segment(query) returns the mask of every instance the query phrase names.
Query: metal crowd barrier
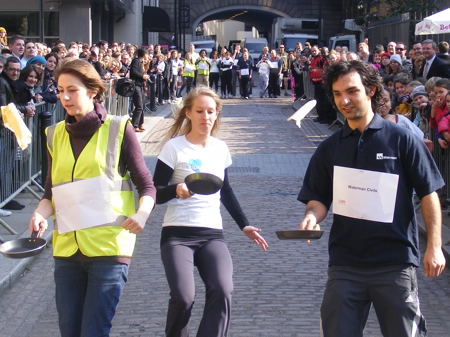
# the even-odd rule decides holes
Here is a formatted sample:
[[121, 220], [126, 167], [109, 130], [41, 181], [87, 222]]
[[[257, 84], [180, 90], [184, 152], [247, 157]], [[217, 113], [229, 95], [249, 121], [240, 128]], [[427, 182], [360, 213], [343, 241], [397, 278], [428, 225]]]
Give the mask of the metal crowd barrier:
[[[14, 134], [4, 127], [0, 127], [0, 209], [24, 190], [28, 191], [40, 201], [41, 197], [38, 192], [44, 191], [40, 178], [43, 165], [43, 161], [46, 161], [45, 143], [46, 141], [43, 132], [44, 126], [52, 125], [64, 119], [65, 115], [65, 111], [58, 100], [57, 104], [52, 104], [43, 102], [35, 105], [36, 113], [34, 117], [25, 118], [25, 122], [32, 134], [32, 141], [28, 148], [22, 151], [18, 146]], [[107, 82], [107, 89], [104, 104], [109, 114], [123, 116], [128, 115], [130, 100], [128, 97], [118, 96], [114, 89], [117, 80], [112, 80]], [[4, 219], [0, 217], [0, 225], [12, 234], [18, 234]], [[48, 120], [43, 116], [47, 115]]]
[[109, 114], [116, 115], [124, 116], [128, 114], [129, 110], [130, 102], [130, 98], [121, 96], [116, 93], [115, 88], [118, 79], [111, 79], [106, 83], [107, 89], [107, 93], [105, 99], [104, 105]]
[[427, 125], [424, 133], [428, 139], [432, 140], [433, 146], [432, 155], [439, 170], [444, 180], [446, 185], [442, 188], [441, 193], [441, 198], [448, 202], [450, 201], [450, 184], [449, 186], [450, 178], [450, 149], [442, 149], [439, 144], [438, 139], [438, 135], [436, 131], [432, 129]]
[[[0, 147], [1, 151], [0, 158], [0, 209], [25, 189], [38, 199], [42, 197], [31, 187], [33, 186], [43, 193], [43, 187], [36, 180], [40, 174], [42, 162], [42, 147], [41, 143], [43, 140], [41, 136], [40, 127], [41, 120], [39, 116], [45, 111], [52, 112], [56, 110], [54, 104], [39, 103], [35, 105], [36, 109], [36, 116], [25, 118], [25, 122], [32, 134], [32, 142], [25, 150], [21, 150], [18, 146], [15, 137], [13, 133], [5, 128], [0, 128]], [[18, 233], [0, 217], [0, 224], [13, 235]], [[56, 122], [57, 114], [53, 114], [52, 118], [52, 122]]]

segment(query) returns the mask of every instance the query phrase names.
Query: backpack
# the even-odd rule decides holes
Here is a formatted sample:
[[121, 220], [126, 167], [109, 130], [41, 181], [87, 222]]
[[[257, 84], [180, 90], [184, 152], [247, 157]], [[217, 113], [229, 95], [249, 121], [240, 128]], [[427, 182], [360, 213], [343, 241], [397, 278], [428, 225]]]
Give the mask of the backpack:
[[135, 85], [134, 81], [128, 78], [120, 78], [117, 82], [115, 88], [117, 94], [121, 96], [128, 97], [134, 96], [133, 95], [135, 90]]

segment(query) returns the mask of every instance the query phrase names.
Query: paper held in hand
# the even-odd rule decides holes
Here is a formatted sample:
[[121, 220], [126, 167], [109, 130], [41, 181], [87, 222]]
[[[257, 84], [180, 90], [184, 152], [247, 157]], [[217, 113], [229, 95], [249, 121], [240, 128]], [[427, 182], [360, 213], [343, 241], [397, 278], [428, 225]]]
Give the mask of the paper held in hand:
[[20, 113], [14, 104], [12, 102], [6, 106], [1, 106], [1, 118], [2, 116], [4, 126], [8, 129], [13, 132], [16, 137], [19, 146], [22, 150], [26, 149], [31, 142], [32, 138], [32, 135], [30, 131], [27, 127]]

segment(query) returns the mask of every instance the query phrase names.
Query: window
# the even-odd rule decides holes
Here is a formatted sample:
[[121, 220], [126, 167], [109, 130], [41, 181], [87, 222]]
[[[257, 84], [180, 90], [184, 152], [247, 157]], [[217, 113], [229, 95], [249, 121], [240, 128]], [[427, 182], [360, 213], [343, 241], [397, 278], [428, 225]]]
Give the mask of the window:
[[50, 37], [54, 37], [59, 38], [59, 12], [44, 12], [44, 35]]
[[250, 43], [246, 42], [245, 44], [245, 48], [247, 48], [250, 54], [251, 53], [262, 53], [263, 49], [266, 45], [265, 43], [256, 42], [254, 43]]
[[316, 31], [319, 30], [319, 21], [317, 20], [302, 20], [302, 29], [307, 30], [312, 30]]
[[[0, 21], [7, 31], [9, 37], [16, 35], [22, 35], [27, 40], [40, 41], [40, 29], [39, 25], [40, 21], [40, 15], [39, 11], [2, 11], [0, 14]], [[44, 38], [45, 42], [58, 39], [59, 37], [59, 12], [44, 12]]]

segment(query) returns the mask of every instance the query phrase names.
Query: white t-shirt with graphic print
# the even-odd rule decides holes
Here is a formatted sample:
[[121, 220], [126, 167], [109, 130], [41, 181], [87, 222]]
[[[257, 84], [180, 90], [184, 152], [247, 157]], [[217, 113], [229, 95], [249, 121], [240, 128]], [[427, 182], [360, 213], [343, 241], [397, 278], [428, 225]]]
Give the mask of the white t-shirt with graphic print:
[[[174, 170], [169, 184], [174, 184], [183, 183], [186, 176], [192, 173], [199, 172], [211, 173], [224, 180], [224, 170], [232, 164], [230, 153], [226, 143], [214, 137], [210, 137], [207, 146], [203, 147], [190, 143], [184, 135], [169, 140], [163, 147], [157, 159], [163, 162]], [[163, 227], [170, 226], [203, 227], [222, 229], [222, 220], [220, 212], [220, 190], [214, 194], [208, 195], [203, 195], [195, 194], [191, 197], [183, 200], [177, 199], [172, 199], [167, 203], [168, 207], [164, 218]]]

